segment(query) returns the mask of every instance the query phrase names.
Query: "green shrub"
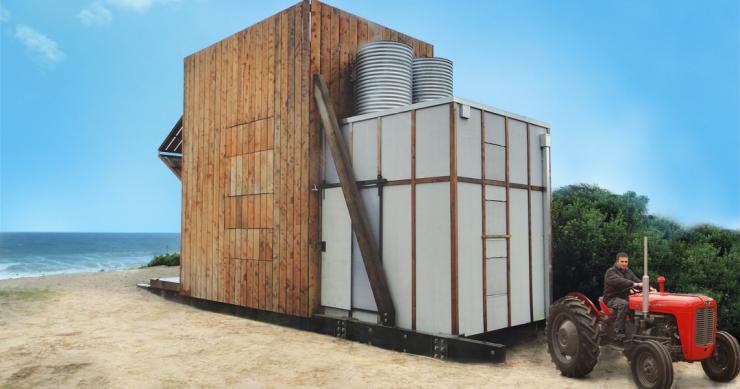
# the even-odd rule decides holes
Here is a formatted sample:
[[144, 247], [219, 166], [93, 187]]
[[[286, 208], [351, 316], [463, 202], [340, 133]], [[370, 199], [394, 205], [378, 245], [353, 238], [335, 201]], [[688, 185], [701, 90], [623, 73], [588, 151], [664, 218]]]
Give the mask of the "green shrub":
[[178, 266], [180, 263], [180, 253], [168, 253], [166, 254], [158, 255], [153, 258], [145, 267], [162, 266]]
[[652, 284], [657, 287], [656, 279], [658, 275], [666, 277], [666, 290], [676, 292], [699, 293], [715, 298], [718, 304], [718, 327], [733, 333], [737, 338], [740, 332], [740, 232], [711, 225], [701, 225], [688, 229], [667, 218], [648, 214], [647, 210], [648, 198], [629, 191], [619, 196], [597, 186], [580, 184], [560, 188], [553, 193], [552, 216], [554, 297], [558, 298], [570, 291], [579, 291], [596, 300], [602, 293], [604, 272], [613, 264], [616, 252], [623, 251], [630, 255], [630, 266], [638, 276], [642, 275], [642, 248], [643, 236], [649, 236], [649, 269]]

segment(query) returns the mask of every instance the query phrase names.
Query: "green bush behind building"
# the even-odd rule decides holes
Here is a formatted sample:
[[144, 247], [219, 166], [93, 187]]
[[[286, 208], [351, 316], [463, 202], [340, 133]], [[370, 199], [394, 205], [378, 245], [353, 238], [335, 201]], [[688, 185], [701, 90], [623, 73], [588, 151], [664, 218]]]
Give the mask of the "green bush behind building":
[[718, 329], [730, 331], [736, 338], [740, 335], [740, 232], [706, 224], [686, 228], [668, 218], [649, 214], [647, 210], [648, 198], [630, 191], [620, 195], [593, 185], [579, 184], [559, 188], [553, 193], [552, 216], [554, 296], [558, 299], [570, 291], [580, 291], [595, 300], [602, 294], [604, 272], [614, 263], [616, 252], [625, 251], [630, 257], [630, 266], [638, 276], [642, 276], [643, 260], [643, 236], [649, 236], [649, 270], [652, 286], [657, 287], [657, 276], [666, 276], [666, 292], [699, 293], [716, 299], [718, 306]]

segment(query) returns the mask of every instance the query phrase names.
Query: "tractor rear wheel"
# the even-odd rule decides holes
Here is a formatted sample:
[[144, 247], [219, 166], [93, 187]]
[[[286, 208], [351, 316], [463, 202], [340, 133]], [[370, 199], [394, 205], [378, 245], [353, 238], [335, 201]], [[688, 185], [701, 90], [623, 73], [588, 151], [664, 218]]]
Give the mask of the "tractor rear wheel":
[[568, 296], [558, 300], [551, 305], [548, 316], [546, 329], [548, 350], [552, 360], [564, 376], [571, 377], [583, 377], [590, 373], [598, 362], [599, 352], [599, 332], [597, 324], [598, 319], [594, 311], [579, 299], [575, 297]]
[[638, 343], [634, 348], [630, 362], [633, 379], [637, 386], [642, 389], [666, 389], [670, 388], [673, 382], [673, 370], [671, 357], [667, 349], [657, 341], [651, 340]]
[[740, 371], [740, 346], [734, 336], [724, 331], [717, 331], [713, 355], [702, 361], [702, 367], [706, 375], [712, 380], [720, 382], [730, 382], [737, 376]]

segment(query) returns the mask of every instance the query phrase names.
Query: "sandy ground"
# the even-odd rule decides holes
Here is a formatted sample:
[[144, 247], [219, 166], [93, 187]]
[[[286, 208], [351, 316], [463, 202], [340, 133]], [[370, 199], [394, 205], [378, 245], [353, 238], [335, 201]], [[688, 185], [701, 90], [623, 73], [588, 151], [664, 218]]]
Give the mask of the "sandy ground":
[[[52, 276], [0, 281], [0, 388], [51, 387], [380, 387], [430, 387], [613, 388], [634, 387], [626, 360], [615, 350], [603, 349], [600, 362], [587, 379], [562, 378], [551, 363], [541, 336], [512, 342], [505, 364], [464, 364], [399, 353], [326, 336], [196, 309], [187, 305], [169, 301], [134, 286], [151, 278], [177, 275], [177, 268], [154, 268], [111, 272]], [[699, 364], [676, 363], [674, 388], [740, 387], [738, 380], [728, 385], [717, 385], [706, 378]]]

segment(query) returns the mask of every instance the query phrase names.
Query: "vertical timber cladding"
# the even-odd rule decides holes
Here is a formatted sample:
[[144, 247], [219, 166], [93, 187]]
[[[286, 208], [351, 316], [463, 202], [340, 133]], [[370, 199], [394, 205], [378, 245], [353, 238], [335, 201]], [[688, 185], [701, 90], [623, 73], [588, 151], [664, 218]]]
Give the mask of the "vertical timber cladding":
[[322, 156], [318, 112], [312, 97], [311, 74], [320, 72], [328, 83], [339, 117], [349, 116], [353, 109], [349, 65], [359, 44], [382, 39], [401, 41], [412, 45], [416, 56], [433, 56], [432, 46], [376, 24], [315, 1], [304, 1], [185, 58], [184, 67], [184, 131], [181, 282], [182, 293], [195, 297], [301, 316], [308, 316], [317, 310], [320, 297], [319, 274], [319, 194], [309, 189], [321, 183]]
[[279, 19], [271, 18], [185, 58], [185, 82], [184, 131], [191, 139], [185, 142], [185, 148], [192, 154], [183, 160], [187, 170], [183, 186], [183, 215], [181, 280], [183, 293], [200, 298], [267, 309], [271, 309], [273, 302], [270, 294], [275, 265], [273, 261], [274, 187], [273, 176], [276, 119], [273, 93], [275, 86], [276, 31]]
[[[181, 275], [182, 292], [199, 298], [298, 315], [308, 315], [308, 266], [307, 262], [308, 204], [308, 186], [308, 124], [307, 107], [308, 19], [306, 6], [299, 4], [186, 58], [185, 63], [185, 97], [184, 118], [185, 132], [190, 138], [184, 146], [191, 153], [182, 163], [187, 166], [187, 176], [183, 183], [183, 240]], [[278, 174], [283, 166], [288, 175]]]

